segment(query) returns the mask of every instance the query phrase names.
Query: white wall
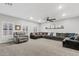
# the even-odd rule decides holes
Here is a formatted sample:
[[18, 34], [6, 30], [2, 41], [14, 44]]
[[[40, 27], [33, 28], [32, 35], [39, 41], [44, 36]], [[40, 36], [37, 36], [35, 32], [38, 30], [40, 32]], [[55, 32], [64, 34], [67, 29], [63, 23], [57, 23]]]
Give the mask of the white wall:
[[11, 41], [13, 39], [11, 39], [13, 35], [5, 35], [7, 36], [3, 35], [3, 24], [8, 23], [14, 24], [13, 25], [13, 32], [15, 32], [15, 25], [21, 25], [23, 27], [24, 26], [28, 26], [28, 34], [31, 34], [29, 33], [34, 31], [34, 27], [38, 27], [39, 28], [37, 23], [32, 22], [22, 19], [18, 18], [5, 15], [0, 14], [0, 43], [7, 42]]
[[71, 33], [79, 33], [79, 17], [74, 18], [64, 19], [56, 22], [57, 27], [58, 26], [63, 25], [64, 27], [64, 29], [45, 29], [45, 27], [50, 27], [48, 26], [53, 25], [53, 23], [46, 23], [42, 24], [42, 30], [40, 31], [53, 32], [57, 32], [64, 33], [62, 32]]
[[64, 27], [64, 29], [63, 30], [59, 30], [56, 32], [68, 32], [79, 33], [79, 17], [75, 17], [77, 18], [73, 18], [62, 20], [57, 22], [57, 25], [63, 25]]
[[50, 22], [45, 22], [47, 23], [43, 23], [41, 26], [41, 31], [44, 32], [52, 32], [53, 30], [54, 29], [50, 30], [52, 29], [45, 29], [45, 27], [51, 27], [49, 26], [54, 24]]

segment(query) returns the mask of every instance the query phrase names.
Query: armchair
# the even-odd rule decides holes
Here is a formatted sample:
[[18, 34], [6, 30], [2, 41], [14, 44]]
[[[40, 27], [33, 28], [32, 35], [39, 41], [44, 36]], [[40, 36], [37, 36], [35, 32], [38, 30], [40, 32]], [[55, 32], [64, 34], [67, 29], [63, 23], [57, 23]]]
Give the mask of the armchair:
[[23, 32], [14, 32], [13, 35], [15, 44], [16, 43], [20, 43], [28, 41], [28, 36]]

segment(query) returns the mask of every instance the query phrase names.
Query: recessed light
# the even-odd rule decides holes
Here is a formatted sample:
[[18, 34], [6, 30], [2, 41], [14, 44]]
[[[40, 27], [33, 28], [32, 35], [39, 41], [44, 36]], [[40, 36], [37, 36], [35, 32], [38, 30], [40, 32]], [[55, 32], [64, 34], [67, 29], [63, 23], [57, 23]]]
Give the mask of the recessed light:
[[63, 12], [62, 16], [66, 16], [65, 12], [64, 14]]
[[41, 19], [37, 20], [40, 22], [41, 22]]
[[28, 18], [31, 19], [33, 19], [33, 17]]
[[62, 7], [60, 4], [58, 8], [59, 10], [63, 8]]

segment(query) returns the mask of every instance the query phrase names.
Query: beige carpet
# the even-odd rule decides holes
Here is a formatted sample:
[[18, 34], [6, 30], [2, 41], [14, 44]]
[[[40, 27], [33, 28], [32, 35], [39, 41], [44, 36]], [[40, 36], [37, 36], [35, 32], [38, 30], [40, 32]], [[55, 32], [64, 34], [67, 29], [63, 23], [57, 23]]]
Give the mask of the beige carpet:
[[79, 51], [77, 50], [75, 50], [67, 48], [62, 47], [62, 42], [58, 41], [51, 40], [45, 39], [44, 39], [40, 38], [42, 39], [33, 40], [31, 39], [27, 42], [20, 44], [0, 44], [0, 55], [3, 56], [78, 56], [79, 55]]

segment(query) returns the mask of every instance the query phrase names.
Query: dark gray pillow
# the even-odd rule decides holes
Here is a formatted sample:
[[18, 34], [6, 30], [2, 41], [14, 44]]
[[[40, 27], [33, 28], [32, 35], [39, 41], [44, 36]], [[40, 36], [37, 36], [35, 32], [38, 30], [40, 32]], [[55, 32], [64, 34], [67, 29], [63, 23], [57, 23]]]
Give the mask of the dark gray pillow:
[[71, 40], [75, 40], [75, 37], [73, 36], [70, 37]]

